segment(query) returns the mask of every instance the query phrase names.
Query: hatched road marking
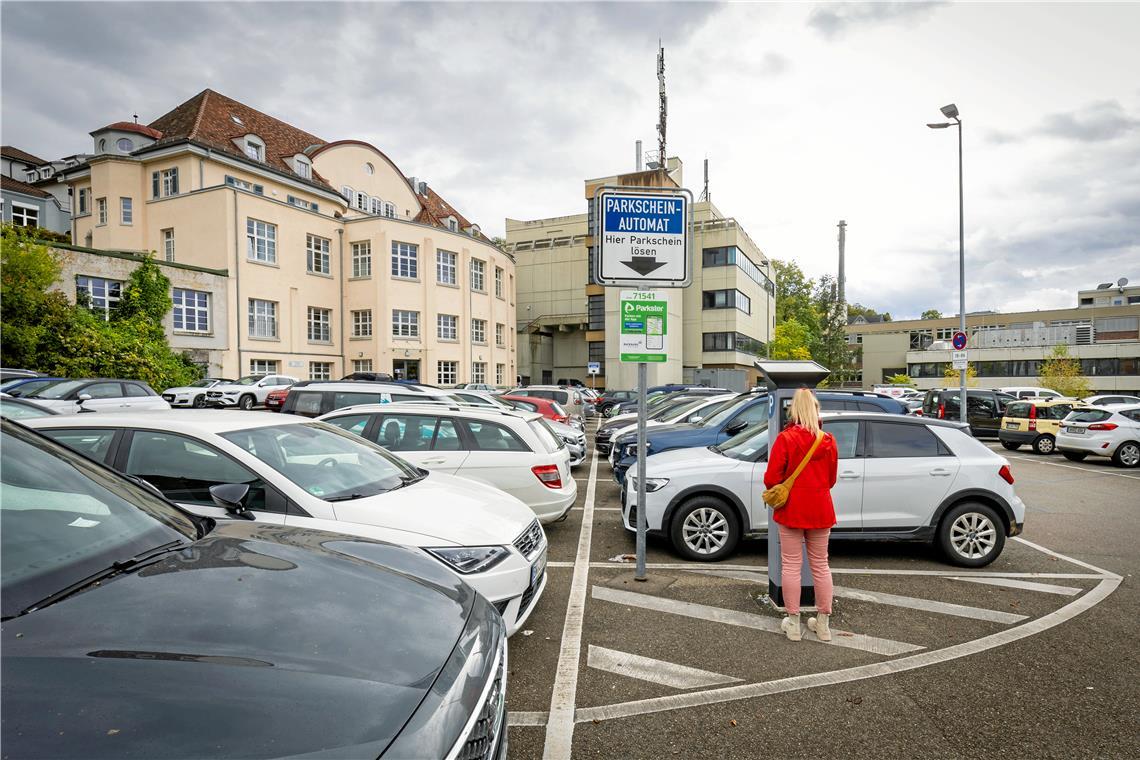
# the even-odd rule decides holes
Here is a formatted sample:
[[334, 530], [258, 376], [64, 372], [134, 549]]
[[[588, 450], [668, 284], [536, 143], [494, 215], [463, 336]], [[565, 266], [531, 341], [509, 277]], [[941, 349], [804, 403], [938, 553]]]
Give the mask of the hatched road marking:
[[699, 687], [708, 687], [741, 681], [741, 679], [674, 663], [641, 656], [602, 647], [589, 645], [587, 665], [596, 669], [680, 689], [691, 689]]
[[950, 579], [1011, 588], [1021, 589], [1066, 596], [1075, 596], [1083, 590], [1079, 588], [1047, 584], [1007, 578], [983, 578], [956, 576]]

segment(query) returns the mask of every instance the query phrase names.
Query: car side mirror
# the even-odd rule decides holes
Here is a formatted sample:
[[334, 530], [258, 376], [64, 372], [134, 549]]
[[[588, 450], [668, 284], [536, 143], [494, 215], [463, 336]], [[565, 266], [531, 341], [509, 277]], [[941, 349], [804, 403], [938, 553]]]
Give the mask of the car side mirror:
[[92, 410], [85, 408], [84, 403], [93, 397], [88, 393], [80, 393], [77, 398], [76, 403], [78, 407], [78, 411], [81, 413], [91, 413], [95, 410]]
[[699, 423], [704, 419], [702, 416], [697, 415], [690, 418], [689, 422], [694, 424]]
[[249, 520], [254, 519], [245, 506], [244, 502], [249, 492], [249, 486], [245, 484], [219, 484], [210, 487], [209, 492], [214, 503], [236, 517]]
[[738, 421], [732, 423], [725, 428], [725, 433], [732, 436], [744, 430], [749, 424], [745, 421]]

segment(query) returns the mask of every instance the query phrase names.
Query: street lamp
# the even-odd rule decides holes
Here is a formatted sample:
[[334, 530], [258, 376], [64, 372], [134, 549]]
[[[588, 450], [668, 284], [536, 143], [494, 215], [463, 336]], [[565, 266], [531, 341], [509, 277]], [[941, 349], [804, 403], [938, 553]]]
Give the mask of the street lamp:
[[[959, 117], [959, 113], [955, 104], [949, 104], [940, 109], [944, 117], [955, 120], [953, 122], [927, 123], [928, 127], [934, 129], [943, 129], [953, 126], [958, 128], [959, 207], [959, 246], [960, 304], [959, 308], [960, 316], [960, 332], [966, 334], [965, 297], [964, 233], [963, 172], [962, 147], [962, 122]], [[967, 404], [966, 393], [967, 369], [962, 369], [960, 373], [960, 421], [967, 422]]]

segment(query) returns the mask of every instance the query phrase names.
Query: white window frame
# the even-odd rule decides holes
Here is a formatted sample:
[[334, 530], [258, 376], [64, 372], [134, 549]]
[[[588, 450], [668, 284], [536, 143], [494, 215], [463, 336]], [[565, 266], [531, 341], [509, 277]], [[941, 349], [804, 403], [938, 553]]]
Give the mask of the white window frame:
[[305, 179], [312, 179], [312, 165], [310, 160], [305, 156], [298, 155], [294, 157], [294, 168], [297, 175]]
[[495, 328], [496, 346], [501, 347], [506, 347], [505, 336], [505, 325], [502, 323], [496, 323]]
[[152, 172], [152, 195], [154, 199], [175, 196], [179, 194], [179, 188], [178, 167], [171, 167]]
[[[12, 201], [12, 223], [14, 226], [29, 227], [39, 227], [39, 216], [40, 208], [14, 201]], [[19, 216], [16, 215], [19, 211]]]
[[396, 207], [394, 203], [388, 202], [384, 202], [384, 211], [383, 215], [388, 218], [396, 218]]
[[350, 243], [352, 264], [352, 278], [370, 278], [372, 274], [372, 268], [371, 245], [370, 241], [360, 241]]
[[496, 385], [500, 385], [500, 386], [505, 384], [505, 364], [501, 363], [496, 363]]
[[250, 374], [257, 375], [274, 375], [279, 373], [279, 360], [261, 359], [250, 359]]
[[372, 309], [365, 309], [351, 311], [352, 321], [352, 337], [357, 338], [368, 338], [373, 336], [373, 330]]
[[457, 270], [458, 254], [447, 250], [437, 249], [437, 282], [441, 284], [453, 285], [457, 285]]
[[476, 383], [486, 383], [486, 362], [473, 362], [472, 365], [471, 378], [471, 382]]
[[248, 333], [250, 338], [278, 339], [277, 320], [277, 302], [261, 299], [249, 298], [248, 303]]
[[454, 360], [441, 360], [437, 362], [437, 379], [438, 385], [444, 387], [456, 385], [458, 382], [458, 368], [459, 362]]
[[90, 198], [91, 188], [80, 188], [78, 192], [78, 199], [77, 206], [79, 216], [90, 214]]
[[331, 276], [331, 263], [330, 248], [331, 240], [311, 234], [306, 234], [306, 253], [307, 273]]
[[503, 276], [504, 272], [503, 268], [496, 266], [494, 270], [494, 280], [495, 296], [500, 299], [504, 299], [503, 292]]
[[382, 216], [384, 212], [385, 201], [377, 197], [372, 197], [370, 200], [370, 214], [378, 216]]
[[263, 140], [255, 135], [246, 135], [243, 142], [243, 151], [246, 156], [261, 163], [265, 163], [265, 157], [266, 147]]
[[332, 380], [333, 363], [329, 362], [309, 361], [309, 380]]
[[473, 343], [487, 344], [487, 319], [471, 318], [471, 338]]
[[97, 217], [97, 226], [105, 226], [107, 223], [107, 199], [103, 197], [96, 199]]
[[352, 359], [352, 372], [369, 372], [373, 371], [373, 360], [370, 358], [366, 359]]
[[116, 280], [105, 278], [82, 275], [76, 275], [76, 285], [77, 301], [80, 291], [88, 294], [88, 307], [91, 311], [100, 313], [105, 321], [109, 321], [110, 314], [121, 298], [123, 282]]
[[472, 258], [470, 264], [471, 290], [478, 292], [486, 292], [485, 287], [485, 273], [486, 265], [483, 260]]
[[391, 273], [393, 277], [408, 279], [418, 279], [418, 245], [393, 240], [391, 250]]
[[176, 250], [174, 228], [166, 228], [161, 230], [165, 262], [174, 262]]
[[354, 207], [361, 212], [368, 213], [369, 209], [369, 196], [365, 193], [358, 191], [356, 191], [354, 198]]
[[332, 342], [331, 326], [332, 322], [332, 310], [327, 308], [307, 306], [307, 339], [309, 343], [316, 343], [327, 344]]
[[392, 309], [392, 336], [399, 338], [419, 338], [420, 334], [419, 325], [419, 320], [420, 312], [410, 310]]
[[440, 340], [453, 341], [458, 341], [458, 316], [447, 314], [437, 314], [437, 337]]
[[133, 226], [133, 201], [131, 197], [120, 197], [120, 213], [121, 225], [128, 226]]
[[181, 332], [210, 333], [210, 319], [209, 314], [210, 292], [175, 287], [172, 296], [173, 306], [172, 310], [173, 330]]
[[[276, 264], [277, 260], [276, 253], [276, 225], [271, 223], [262, 221], [251, 217], [247, 217], [247, 260], [254, 262], [266, 264]], [[258, 243], [262, 244], [263, 254], [258, 253]]]

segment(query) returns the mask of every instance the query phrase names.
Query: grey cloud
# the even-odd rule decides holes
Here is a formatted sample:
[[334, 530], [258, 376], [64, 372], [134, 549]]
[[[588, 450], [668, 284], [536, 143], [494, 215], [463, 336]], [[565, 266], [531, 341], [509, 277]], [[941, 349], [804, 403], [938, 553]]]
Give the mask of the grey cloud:
[[912, 23], [926, 19], [943, 2], [869, 2], [867, 3], [833, 3], [814, 7], [808, 15], [807, 24], [828, 39], [837, 38], [853, 28], [895, 22]]
[[1044, 135], [1087, 142], [1110, 140], [1140, 128], [1140, 120], [1128, 114], [1117, 100], [1096, 102], [1078, 111], [1048, 115], [1037, 131]]

